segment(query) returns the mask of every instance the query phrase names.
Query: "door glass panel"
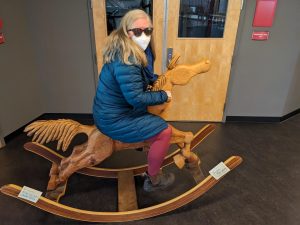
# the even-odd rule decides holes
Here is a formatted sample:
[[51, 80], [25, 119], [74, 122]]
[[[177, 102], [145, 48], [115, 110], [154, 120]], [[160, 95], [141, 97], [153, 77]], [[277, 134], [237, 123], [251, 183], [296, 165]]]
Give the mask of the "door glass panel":
[[106, 0], [106, 9], [107, 27], [108, 35], [115, 29], [119, 26], [121, 19], [129, 10], [136, 9], [141, 9], [148, 13], [152, 19], [152, 0]]
[[178, 37], [201, 38], [209, 37], [218, 38], [223, 38], [224, 30], [228, 0], [180, 0], [179, 24]]

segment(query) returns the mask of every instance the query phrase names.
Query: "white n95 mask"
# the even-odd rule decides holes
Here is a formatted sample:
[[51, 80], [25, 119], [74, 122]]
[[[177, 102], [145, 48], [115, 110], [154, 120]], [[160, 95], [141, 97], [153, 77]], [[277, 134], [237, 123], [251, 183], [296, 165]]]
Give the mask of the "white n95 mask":
[[132, 40], [144, 50], [148, 47], [149, 44], [151, 39], [151, 35], [147, 36], [146, 36], [144, 32], [143, 32], [141, 36], [137, 37], [134, 35], [132, 36]]

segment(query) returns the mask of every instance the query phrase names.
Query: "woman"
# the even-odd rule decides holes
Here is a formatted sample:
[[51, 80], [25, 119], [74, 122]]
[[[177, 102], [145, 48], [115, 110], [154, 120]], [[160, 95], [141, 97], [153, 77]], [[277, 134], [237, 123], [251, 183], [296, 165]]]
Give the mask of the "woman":
[[157, 75], [153, 74], [153, 56], [149, 45], [153, 29], [150, 17], [143, 10], [132, 10], [125, 14], [121, 21], [119, 28], [110, 34], [103, 51], [103, 60], [104, 64], [100, 76], [96, 95], [94, 100], [93, 113], [96, 126], [101, 132], [115, 140], [127, 143], [132, 143], [145, 141], [150, 143], [150, 147], [147, 158], [148, 162], [148, 169], [144, 185], [144, 190], [148, 192], [165, 188], [174, 183], [174, 174], [163, 174], [160, 170], [161, 165], [169, 147], [172, 131], [166, 122], [161, 118], [147, 112], [147, 106], [161, 104], [171, 100], [171, 92], [159, 91], [151, 92], [146, 89], [150, 85], [156, 80]]

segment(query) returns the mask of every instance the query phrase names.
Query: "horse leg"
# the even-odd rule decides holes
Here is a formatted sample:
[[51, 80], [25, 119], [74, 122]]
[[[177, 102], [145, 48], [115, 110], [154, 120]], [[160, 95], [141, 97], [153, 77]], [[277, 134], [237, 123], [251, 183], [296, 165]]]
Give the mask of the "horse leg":
[[60, 164], [59, 169], [62, 170], [66, 168], [64, 167], [67, 167], [70, 161], [70, 160], [75, 158], [79, 155], [87, 148], [88, 142], [87, 140], [86, 142], [80, 145], [75, 146], [73, 149], [72, 154], [68, 157], [62, 159]]
[[59, 175], [59, 171], [67, 166], [71, 158], [73, 158], [80, 154], [86, 147], [87, 146], [87, 142], [83, 143], [74, 147], [71, 156], [68, 157], [61, 160], [60, 165], [53, 163], [49, 174], [50, 178], [48, 183], [47, 190], [50, 191], [55, 190], [58, 184], [57, 181]]
[[171, 143], [175, 143], [180, 146], [181, 150], [181, 154], [175, 156], [174, 159], [176, 164], [179, 168], [183, 168], [183, 165], [184, 167], [186, 161], [189, 163], [195, 163], [193, 164], [200, 162], [200, 160], [198, 156], [190, 151], [190, 149], [191, 143], [194, 137], [195, 136], [191, 133], [193, 132], [184, 132], [177, 129], [172, 126], [172, 132]]
[[205, 177], [203, 172], [200, 166], [201, 162], [199, 158], [195, 153], [191, 152], [192, 155], [195, 155], [190, 158], [190, 160], [189, 158], [186, 164], [186, 169], [190, 172], [194, 179], [196, 183], [198, 183], [204, 179]]
[[191, 132], [184, 132], [177, 129], [170, 125], [172, 129], [171, 144], [175, 143], [176, 144], [182, 148], [182, 153], [186, 158], [190, 158], [190, 146], [192, 141], [194, 137], [193, 133]]
[[190, 146], [193, 139], [193, 134], [190, 132], [185, 132], [175, 129], [177, 128], [172, 127], [172, 134], [171, 143], [175, 143], [181, 147], [182, 149], [182, 154], [179, 154], [175, 156], [174, 157], [175, 164], [181, 169], [185, 166], [191, 174], [196, 182], [197, 184], [205, 178], [200, 166], [201, 161], [199, 157], [194, 153], [190, 151]]
[[58, 184], [63, 182], [67, 180], [73, 173], [83, 168], [88, 167], [94, 166], [98, 164], [110, 156], [113, 152], [113, 141], [108, 137], [104, 135], [97, 130], [95, 130], [89, 137], [87, 144], [81, 151], [79, 154], [75, 154], [70, 156], [67, 164], [60, 168], [59, 175], [57, 182]]

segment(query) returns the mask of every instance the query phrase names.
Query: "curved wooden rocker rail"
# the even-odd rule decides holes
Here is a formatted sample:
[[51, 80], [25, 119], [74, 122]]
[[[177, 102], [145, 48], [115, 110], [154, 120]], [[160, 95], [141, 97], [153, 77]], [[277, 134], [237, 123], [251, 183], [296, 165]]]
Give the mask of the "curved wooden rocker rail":
[[[139, 166], [119, 169], [102, 168], [94, 167], [89, 167], [81, 169], [76, 173], [78, 173], [86, 175], [98, 177], [113, 178], [117, 178], [119, 172], [132, 171], [134, 176], [144, 173], [147, 169], [147, 164]], [[56, 152], [42, 145], [35, 142], [29, 142], [24, 145], [25, 149], [43, 157], [48, 160], [54, 163], [59, 164], [64, 157]], [[193, 150], [209, 135], [214, 131], [216, 126], [213, 124], [208, 124], [196, 133], [194, 138], [191, 144], [191, 150]], [[164, 158], [163, 167], [171, 164], [174, 162], [173, 157], [181, 151], [178, 149]]]
[[[76, 220], [94, 222], [122, 222], [142, 219], [151, 217], [166, 213], [185, 205], [201, 196], [216, 184], [219, 180], [214, 179], [210, 174], [208, 177], [198, 184], [193, 188], [181, 195], [168, 201], [162, 203], [157, 205], [141, 209], [129, 211], [121, 212], [99, 212], [83, 210], [70, 207], [50, 200], [44, 197], [40, 197], [36, 204], [23, 199], [17, 197], [21, 190], [21, 187], [13, 184], [6, 185], [1, 188], [1, 192], [5, 194], [21, 200], [36, 207], [53, 214], [67, 218]], [[224, 162], [231, 171], [238, 166], [242, 162], [242, 158], [238, 156], [232, 156]]]

